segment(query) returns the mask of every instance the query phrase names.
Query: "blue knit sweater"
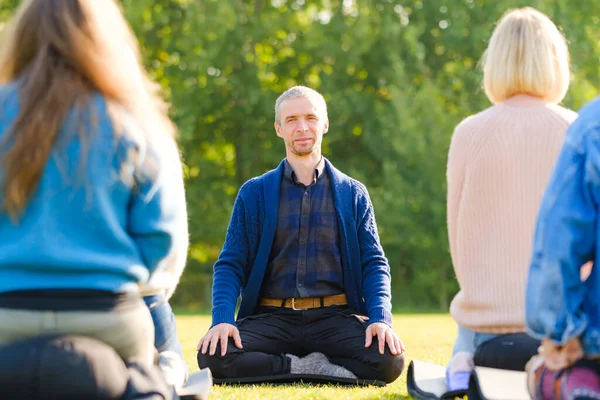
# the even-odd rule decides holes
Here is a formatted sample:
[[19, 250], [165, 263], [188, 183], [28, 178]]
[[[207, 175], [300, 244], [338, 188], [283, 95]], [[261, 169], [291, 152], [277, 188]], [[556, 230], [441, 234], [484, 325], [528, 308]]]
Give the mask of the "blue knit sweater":
[[[157, 143], [146, 141], [140, 127], [131, 116], [122, 119], [119, 131], [115, 130], [104, 98], [94, 95], [86, 108], [70, 114], [64, 123], [36, 189], [17, 224], [4, 212], [0, 211], [0, 293], [19, 290], [54, 289], [96, 289], [117, 292], [138, 292], [139, 284], [147, 282], [150, 277], [169, 270], [176, 254], [187, 248], [187, 221], [184, 185], [177, 146], [172, 139], [153, 138]], [[0, 144], [19, 114], [20, 104], [17, 84], [0, 85]], [[86, 133], [86, 154], [82, 157], [82, 143], [77, 133], [82, 126], [89, 129]], [[4, 167], [0, 164], [0, 179], [4, 174]], [[4, 198], [0, 189], [0, 204]]]
[[[280, 187], [283, 170], [283, 161], [278, 168], [246, 182], [240, 189], [235, 202], [224, 245], [219, 257], [214, 266], [212, 324], [225, 323], [235, 324], [234, 314], [238, 297], [242, 296], [238, 319], [252, 315], [257, 307], [262, 283], [274, 238], [276, 227]], [[364, 185], [342, 173], [325, 160], [326, 167], [330, 177], [338, 219], [342, 263], [344, 278], [344, 287], [350, 307], [371, 318], [369, 323], [383, 322], [391, 326], [391, 298], [389, 265], [380, 244], [372, 205], [367, 190]]]

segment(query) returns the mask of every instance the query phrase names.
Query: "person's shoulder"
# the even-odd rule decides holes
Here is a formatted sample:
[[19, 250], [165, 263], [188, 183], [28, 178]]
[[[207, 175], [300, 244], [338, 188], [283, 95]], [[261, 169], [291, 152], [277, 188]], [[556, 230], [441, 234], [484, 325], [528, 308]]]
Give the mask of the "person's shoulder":
[[568, 129], [565, 140], [565, 144], [569, 145], [574, 148], [583, 151], [583, 143], [585, 143], [588, 138], [596, 142], [600, 141], [600, 95], [584, 105], [578, 112], [578, 116]]
[[262, 185], [263, 174], [262, 176], [257, 176], [249, 179], [241, 185], [239, 191], [239, 195], [244, 197], [247, 196], [252, 196], [257, 194]]
[[561, 120], [569, 124], [576, 120], [578, 116], [577, 112], [563, 106], [554, 104], [548, 106], [549, 111]]
[[483, 128], [487, 125], [490, 120], [497, 116], [501, 114], [501, 110], [496, 104], [481, 111], [466, 117], [457, 124], [454, 131], [454, 136], [468, 136], [476, 134]]
[[145, 142], [147, 138], [140, 123], [128, 109], [123, 105], [115, 101], [107, 99], [98, 93], [93, 93], [91, 97], [89, 108], [97, 115], [98, 121], [103, 132], [111, 134], [133, 142], [137, 144]]
[[270, 178], [274, 175], [278, 173], [280, 167], [278, 167], [267, 171], [260, 175], [251, 178], [246, 181], [242, 185], [239, 190], [238, 195], [244, 197], [253, 197], [259, 195], [262, 191], [263, 186], [265, 181]]
[[178, 165], [182, 157], [175, 137], [158, 129], [151, 129], [141, 121], [123, 104], [107, 98], [97, 93], [92, 93], [88, 108], [92, 112], [91, 116], [97, 122], [100, 137], [116, 139], [118, 146], [128, 149], [134, 149], [142, 155], [152, 157], [154, 161], [163, 164], [174, 163]]
[[328, 159], [329, 169], [330, 173], [334, 175], [336, 182], [343, 185], [347, 185], [351, 189], [353, 193], [359, 197], [368, 197], [368, 191], [366, 185], [357, 179], [352, 177], [336, 168]]
[[346, 175], [347, 178], [349, 182], [355, 191], [358, 195], [367, 196], [368, 196], [368, 190], [365, 184], [359, 180], [350, 176]]
[[112, 142], [116, 137], [118, 142], [125, 142], [129, 146], [134, 145], [136, 146], [143, 142], [142, 138], [144, 137], [140, 126], [132, 115], [124, 106], [117, 102], [104, 97], [103, 95], [95, 91], [86, 94], [85, 101], [79, 102], [71, 108], [65, 118], [63, 128], [68, 130], [77, 129], [83, 121], [87, 129], [93, 130], [95, 140], [103, 140], [110, 139]]
[[578, 113], [578, 120], [583, 121], [589, 124], [596, 125], [600, 124], [600, 95], [585, 104], [581, 108]]

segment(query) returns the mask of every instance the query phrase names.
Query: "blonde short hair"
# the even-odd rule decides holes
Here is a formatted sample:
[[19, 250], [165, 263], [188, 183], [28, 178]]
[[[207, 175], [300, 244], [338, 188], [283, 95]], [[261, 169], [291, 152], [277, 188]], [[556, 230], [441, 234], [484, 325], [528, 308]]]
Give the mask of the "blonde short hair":
[[526, 94], [541, 98], [551, 103], [560, 103], [568, 90], [570, 76], [568, 48], [565, 39], [556, 26], [546, 15], [531, 7], [525, 7], [507, 12], [499, 22], [492, 35], [487, 49], [482, 60], [484, 76], [484, 87], [487, 97], [494, 103], [500, 103], [517, 94]]

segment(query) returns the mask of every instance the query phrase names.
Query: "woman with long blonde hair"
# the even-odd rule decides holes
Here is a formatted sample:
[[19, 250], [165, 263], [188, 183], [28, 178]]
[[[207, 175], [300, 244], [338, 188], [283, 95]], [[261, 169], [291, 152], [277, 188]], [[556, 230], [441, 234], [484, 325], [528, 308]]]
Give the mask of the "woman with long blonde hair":
[[154, 362], [153, 322], [141, 292], [171, 294], [183, 268], [188, 243], [187, 220], [181, 162], [167, 108], [140, 65], [137, 43], [115, 0], [24, 0], [3, 32], [0, 47], [0, 346], [23, 338], [52, 334], [80, 334], [96, 338], [114, 347], [123, 359], [136, 358], [147, 365]]

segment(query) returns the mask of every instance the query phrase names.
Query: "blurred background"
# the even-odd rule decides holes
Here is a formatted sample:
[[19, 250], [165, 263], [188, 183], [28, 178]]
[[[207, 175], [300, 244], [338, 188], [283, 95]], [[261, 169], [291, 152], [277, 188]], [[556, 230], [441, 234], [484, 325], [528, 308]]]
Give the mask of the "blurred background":
[[[192, 244], [186, 271], [173, 300], [175, 305], [195, 310], [210, 310], [212, 266], [221, 248], [237, 190], [244, 181], [275, 167], [285, 155], [284, 145], [273, 129], [274, 103], [280, 93], [298, 83], [322, 92], [328, 103], [330, 130], [324, 138], [324, 155], [342, 170], [366, 184], [374, 204], [381, 240], [392, 270], [393, 302], [396, 311], [446, 310], [457, 289], [447, 245], [445, 198], [445, 170], [448, 147], [454, 126], [464, 118], [491, 105], [482, 90], [482, 73], [477, 66], [495, 24], [507, 9], [530, 5], [551, 16], [569, 41], [573, 73], [572, 84], [563, 105], [575, 110], [597, 95], [600, 84], [600, 2], [596, 0], [401, 0], [121, 0], [123, 9], [142, 46], [144, 62], [153, 78], [161, 84], [172, 106], [171, 114], [179, 129], [179, 141], [184, 156]], [[0, 23], [5, 22], [18, 0], [0, 0]]]

